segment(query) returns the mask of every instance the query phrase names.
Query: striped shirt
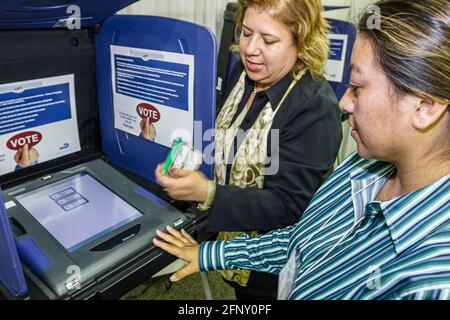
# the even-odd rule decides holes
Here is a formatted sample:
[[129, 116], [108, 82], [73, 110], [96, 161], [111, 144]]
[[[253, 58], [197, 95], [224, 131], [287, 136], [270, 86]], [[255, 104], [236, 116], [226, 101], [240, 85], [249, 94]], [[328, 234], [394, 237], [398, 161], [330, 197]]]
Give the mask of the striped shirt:
[[295, 259], [292, 286], [288, 291], [288, 299], [450, 299], [450, 174], [431, 184], [420, 189], [386, 201], [375, 201], [376, 196], [395, 169], [392, 164], [374, 160], [365, 160], [354, 154], [341, 164], [324, 183], [314, 196], [299, 222], [292, 226], [252, 238], [244, 234], [232, 241], [205, 242], [200, 245], [199, 262], [201, 271], [228, 269], [248, 269], [279, 274], [290, 258]]

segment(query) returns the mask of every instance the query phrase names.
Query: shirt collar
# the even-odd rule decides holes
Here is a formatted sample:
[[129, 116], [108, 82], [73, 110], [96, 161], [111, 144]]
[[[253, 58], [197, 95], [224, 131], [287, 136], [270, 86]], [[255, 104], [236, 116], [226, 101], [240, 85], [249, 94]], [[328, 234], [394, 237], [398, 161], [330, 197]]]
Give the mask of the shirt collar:
[[365, 214], [365, 208], [367, 204], [373, 201], [395, 167], [389, 163], [378, 161], [370, 161], [362, 163], [350, 172], [351, 190], [354, 213], [354, 223], [355, 225], [362, 219]]
[[380, 203], [386, 224], [389, 229], [397, 253], [401, 253], [419, 241], [425, 238], [434, 232], [439, 228], [450, 222], [450, 173], [439, 180], [418, 190], [406, 194]]
[[[260, 92], [266, 95], [267, 99], [271, 102], [271, 106], [274, 111], [283, 97], [284, 94], [293, 80], [292, 73], [291, 71], [275, 84], [266, 90]], [[252, 91], [255, 85], [255, 82], [246, 75], [245, 80], [245, 86], [250, 88]]]
[[[420, 189], [387, 201], [379, 202], [380, 210], [383, 215], [397, 254], [399, 254], [420, 240], [425, 238], [442, 225], [450, 222], [450, 174], [427, 186]], [[395, 166], [389, 163], [378, 161], [368, 161], [357, 167], [350, 172], [350, 176], [352, 192], [352, 197], [355, 214], [355, 221], [358, 221], [364, 214], [365, 206], [376, 198], [376, 196], [395, 168]], [[419, 230], [418, 227], [420, 223], [425, 223]]]

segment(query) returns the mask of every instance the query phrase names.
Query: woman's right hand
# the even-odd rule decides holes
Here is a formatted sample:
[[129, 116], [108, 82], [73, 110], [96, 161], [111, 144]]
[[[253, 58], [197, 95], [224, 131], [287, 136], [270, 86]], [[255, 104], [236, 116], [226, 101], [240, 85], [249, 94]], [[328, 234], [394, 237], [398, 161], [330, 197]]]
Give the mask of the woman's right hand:
[[199, 261], [198, 257], [199, 251], [199, 245], [183, 228], [180, 232], [169, 226], [167, 228], [167, 233], [157, 230], [156, 233], [163, 241], [157, 239], [153, 239], [153, 244], [158, 247], [171, 254], [185, 261], [187, 265], [172, 275], [169, 279], [173, 282], [183, 279], [187, 276], [200, 271], [199, 266]]
[[176, 168], [170, 168], [168, 174], [160, 174], [165, 163], [160, 163], [155, 170], [156, 183], [161, 186], [164, 190], [172, 199], [186, 201], [193, 201], [204, 202], [206, 199], [208, 188], [208, 180], [202, 172], [198, 170], [193, 171], [191, 170]]

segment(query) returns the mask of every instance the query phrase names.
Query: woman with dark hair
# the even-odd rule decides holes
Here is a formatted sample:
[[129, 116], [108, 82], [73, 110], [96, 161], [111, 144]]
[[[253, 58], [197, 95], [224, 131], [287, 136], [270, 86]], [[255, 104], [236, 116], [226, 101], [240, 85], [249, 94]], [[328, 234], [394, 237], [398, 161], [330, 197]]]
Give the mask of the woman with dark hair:
[[[290, 225], [298, 220], [325, 176], [331, 172], [342, 139], [340, 113], [336, 97], [324, 76], [324, 67], [329, 52], [328, 24], [322, 15], [323, 8], [320, 0], [238, 0], [239, 10], [237, 22], [241, 30], [238, 48], [241, 60], [231, 77], [232, 88], [215, 122], [214, 151], [215, 178], [209, 181], [200, 171], [173, 169], [166, 175], [160, 175], [160, 165], [155, 172], [156, 180], [172, 198], [179, 200], [198, 201], [200, 210], [208, 210], [208, 232], [219, 232], [218, 240], [231, 240], [245, 231], [251, 237]], [[234, 288], [237, 299], [275, 299], [279, 277], [273, 274], [243, 270], [228, 270], [221, 273], [226, 282]]]

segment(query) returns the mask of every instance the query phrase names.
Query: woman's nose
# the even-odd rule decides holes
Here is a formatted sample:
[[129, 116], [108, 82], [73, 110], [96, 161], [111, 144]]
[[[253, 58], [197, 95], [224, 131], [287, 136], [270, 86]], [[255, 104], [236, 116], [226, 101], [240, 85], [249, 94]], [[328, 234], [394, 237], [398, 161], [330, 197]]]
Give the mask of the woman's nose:
[[256, 55], [260, 54], [260, 47], [258, 39], [255, 37], [251, 37], [247, 42], [245, 45], [245, 53], [248, 55]]
[[354, 106], [352, 96], [350, 90], [351, 89], [347, 89], [342, 97], [339, 102], [339, 107], [343, 112], [348, 113], [353, 113], [353, 108]]

